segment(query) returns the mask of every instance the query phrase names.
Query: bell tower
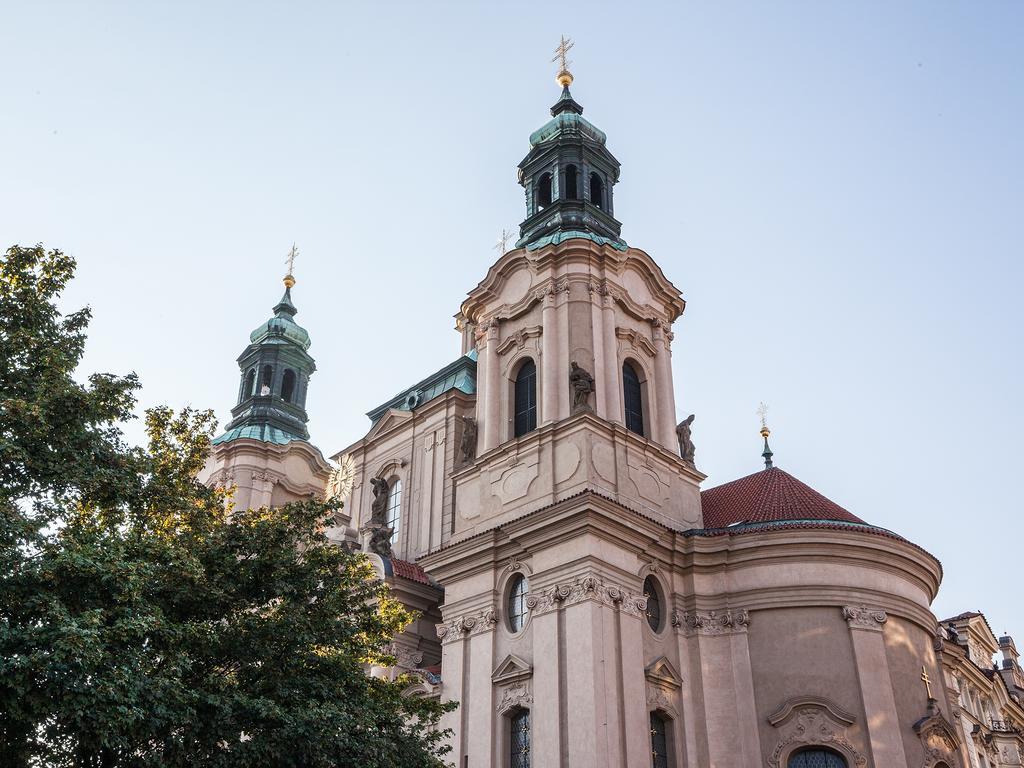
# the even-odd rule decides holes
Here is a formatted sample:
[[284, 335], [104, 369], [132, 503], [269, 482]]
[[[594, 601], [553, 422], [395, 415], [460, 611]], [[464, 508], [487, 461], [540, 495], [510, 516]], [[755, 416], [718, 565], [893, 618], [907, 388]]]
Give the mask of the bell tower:
[[315, 362], [308, 352], [311, 343], [309, 333], [293, 320], [297, 312], [290, 293], [295, 284], [292, 269], [297, 250], [293, 247], [288, 259], [289, 271], [284, 280], [285, 292], [273, 309], [273, 315], [250, 333], [249, 343], [237, 359], [240, 371], [240, 380], [236, 403], [224, 433], [213, 439], [211, 454], [199, 478], [210, 485], [236, 485], [235, 504], [243, 508], [280, 504], [323, 493], [330, 468], [318, 449], [309, 443], [308, 418], [305, 406], [309, 379], [316, 369]]
[[529, 137], [530, 151], [519, 165], [519, 183], [525, 188], [527, 216], [520, 226], [520, 237], [515, 246], [533, 250], [572, 237], [587, 236], [597, 242], [624, 248], [626, 243], [620, 238], [621, 224], [614, 217], [613, 187], [618, 181], [620, 164], [606, 147], [606, 135], [583, 117], [583, 107], [575, 101], [569, 90], [573, 77], [569, 70], [566, 55], [572, 43], [563, 39], [554, 60], [562, 62], [557, 80], [562, 87], [561, 96], [550, 111], [553, 118]]

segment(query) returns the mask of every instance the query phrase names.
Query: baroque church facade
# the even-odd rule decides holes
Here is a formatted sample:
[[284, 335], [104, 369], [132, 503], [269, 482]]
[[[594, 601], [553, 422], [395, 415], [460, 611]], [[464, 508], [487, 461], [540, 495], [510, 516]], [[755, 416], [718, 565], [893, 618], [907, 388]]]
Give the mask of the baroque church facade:
[[[672, 354], [676, 322], [686, 309], [680, 292], [649, 254], [624, 242], [613, 205], [620, 165], [570, 92], [572, 76], [562, 67], [561, 94], [518, 169], [527, 209], [515, 247], [499, 255], [456, 314], [460, 357], [369, 412], [370, 431], [327, 461], [309, 441], [305, 397], [314, 366], [308, 333], [295, 322], [291, 275], [273, 316], [254, 331], [241, 357], [237, 404], [202, 473], [204, 483], [233, 486], [239, 507], [275, 505], [316, 495], [342, 495], [346, 502], [327, 533], [337, 544], [366, 552], [398, 598], [418, 613], [415, 622], [393, 642], [394, 668], [369, 670], [376, 675], [410, 674], [410, 693], [460, 702], [442, 724], [453, 730], [451, 759], [457, 768], [601, 767], [768, 768], [982, 768], [1024, 765], [1024, 683], [1012, 638], [995, 638], [979, 613], [938, 621], [929, 609], [943, 576], [939, 560], [910, 541], [849, 512], [773, 464], [764, 428], [764, 470], [705, 490], [688, 431], [693, 417], [679, 422], [674, 396]], [[992, 653], [1003, 650], [1001, 666], [993, 669]]]

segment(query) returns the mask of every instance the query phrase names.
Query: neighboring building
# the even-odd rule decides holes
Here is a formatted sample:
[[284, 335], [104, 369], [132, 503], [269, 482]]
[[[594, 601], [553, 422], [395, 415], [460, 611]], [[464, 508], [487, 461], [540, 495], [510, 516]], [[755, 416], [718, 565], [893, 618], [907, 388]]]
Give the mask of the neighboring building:
[[[414, 672], [421, 681], [409, 691], [460, 702], [443, 724], [454, 729], [452, 758], [458, 768], [550, 766], [716, 768], [954, 767], [1020, 765], [1020, 674], [1012, 641], [1002, 638], [1003, 670], [988, 670], [996, 642], [978, 615], [965, 614], [939, 627], [930, 609], [943, 573], [937, 560], [914, 543], [857, 517], [773, 464], [764, 429], [765, 470], [702, 492], [687, 420], [678, 426], [673, 381], [673, 325], [686, 308], [682, 296], [650, 255], [623, 242], [613, 206], [620, 165], [568, 89], [573, 77], [563, 70], [561, 95], [518, 169], [528, 208], [517, 245], [492, 264], [455, 315], [463, 346], [459, 358], [372, 410], [367, 436], [333, 456], [353, 479], [351, 494], [328, 534], [340, 543], [367, 551], [400, 599], [423, 614], [394, 644], [399, 667], [374, 673]], [[243, 379], [233, 420], [216, 443], [203, 477], [208, 483], [237, 483], [239, 504], [275, 504], [323, 491], [330, 467], [308, 442], [304, 404], [312, 362], [308, 335], [294, 323], [290, 276], [285, 296], [239, 359]]]

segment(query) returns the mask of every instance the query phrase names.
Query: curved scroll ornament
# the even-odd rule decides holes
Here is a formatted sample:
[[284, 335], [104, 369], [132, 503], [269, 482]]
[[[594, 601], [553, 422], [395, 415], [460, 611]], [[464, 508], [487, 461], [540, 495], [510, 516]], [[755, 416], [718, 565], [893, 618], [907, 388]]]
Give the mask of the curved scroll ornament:
[[843, 616], [851, 628], [877, 630], [882, 631], [882, 625], [887, 622], [887, 614], [883, 610], [875, 608], [870, 608], [866, 606], [853, 606], [847, 605], [842, 608]]
[[436, 633], [442, 644], [462, 639], [467, 635], [485, 631], [493, 628], [497, 622], [497, 613], [493, 607], [487, 607], [476, 615], [460, 616], [446, 622], [435, 625]]
[[805, 696], [788, 700], [767, 719], [781, 732], [780, 738], [768, 761], [769, 768], [781, 768], [786, 765], [793, 752], [806, 746], [826, 746], [842, 753], [853, 766], [865, 766], [868, 758], [857, 750], [847, 736], [847, 728], [855, 722], [854, 717], [826, 699]]
[[539, 614], [567, 605], [590, 600], [603, 603], [616, 608], [624, 613], [639, 616], [646, 610], [647, 597], [634, 595], [619, 585], [602, 583], [596, 576], [587, 575], [570, 584], [555, 585], [537, 594], [532, 594], [527, 597], [527, 606], [531, 612]]
[[528, 681], [518, 681], [507, 687], [502, 690], [501, 697], [496, 707], [497, 713], [504, 713], [512, 709], [521, 708], [529, 709], [533, 702], [533, 698]]
[[687, 634], [720, 635], [746, 631], [750, 621], [749, 614], [746, 609], [729, 609], [722, 611], [693, 611], [682, 613], [682, 627]]

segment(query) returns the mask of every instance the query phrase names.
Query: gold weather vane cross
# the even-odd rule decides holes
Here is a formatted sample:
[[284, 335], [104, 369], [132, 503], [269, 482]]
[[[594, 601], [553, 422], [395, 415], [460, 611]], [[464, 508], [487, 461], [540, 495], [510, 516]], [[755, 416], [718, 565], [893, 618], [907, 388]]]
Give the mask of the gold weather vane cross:
[[757, 410], [757, 414], [759, 415], [761, 423], [762, 432], [767, 431], [768, 429], [767, 422], [767, 418], [768, 406], [763, 402], [761, 402]]
[[562, 35], [559, 46], [555, 50], [555, 56], [550, 60], [553, 62], [559, 62], [560, 69], [557, 78], [558, 82], [566, 88], [571, 83], [573, 79], [568, 67], [571, 63], [567, 57], [568, 51], [574, 47], [574, 42], [569, 38]]
[[294, 271], [294, 262], [299, 253], [293, 241], [293, 245], [289, 252], [285, 263], [288, 265], [288, 271], [284, 279], [284, 282], [287, 288], [291, 288], [296, 283], [293, 275]]

